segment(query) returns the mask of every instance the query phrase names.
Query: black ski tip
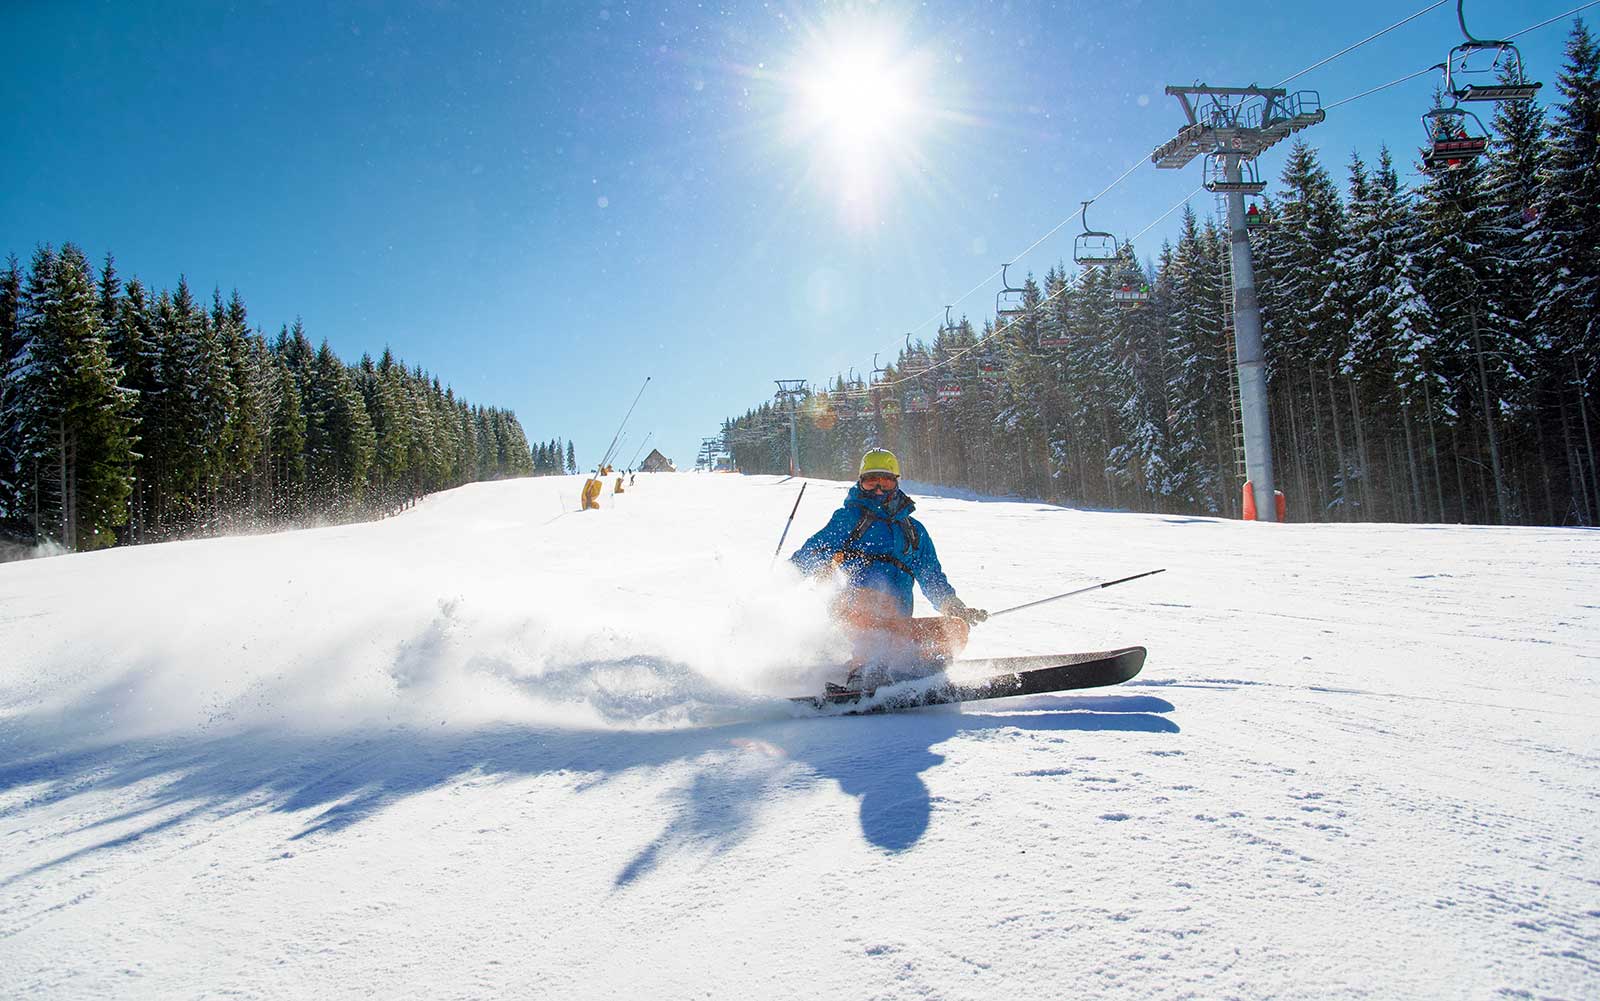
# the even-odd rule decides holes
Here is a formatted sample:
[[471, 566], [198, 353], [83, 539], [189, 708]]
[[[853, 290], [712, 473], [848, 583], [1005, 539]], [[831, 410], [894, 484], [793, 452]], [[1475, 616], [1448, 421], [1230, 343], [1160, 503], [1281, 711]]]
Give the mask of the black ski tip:
[[930, 706], [1112, 686], [1128, 681], [1140, 674], [1147, 655], [1146, 647], [1136, 646], [1107, 651], [1007, 658], [968, 662], [967, 668], [981, 667], [987, 674], [974, 679], [954, 680], [939, 674], [928, 683], [908, 682], [889, 685], [870, 691], [854, 691], [831, 684], [823, 695], [794, 697], [788, 700], [827, 715], [851, 715], [874, 714]]

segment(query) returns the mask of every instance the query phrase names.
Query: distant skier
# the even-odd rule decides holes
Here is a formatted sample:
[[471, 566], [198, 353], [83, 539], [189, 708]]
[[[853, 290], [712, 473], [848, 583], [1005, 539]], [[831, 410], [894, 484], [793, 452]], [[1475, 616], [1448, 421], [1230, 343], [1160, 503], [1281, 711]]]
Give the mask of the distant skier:
[[[878, 448], [863, 456], [856, 485], [826, 525], [794, 553], [790, 560], [808, 574], [824, 574], [836, 567], [846, 575], [846, 585], [833, 610], [850, 634], [854, 648], [850, 682], [872, 683], [950, 660], [966, 647], [970, 624], [986, 620], [988, 612], [965, 605], [944, 575], [932, 540], [921, 523], [911, 516], [915, 503], [899, 489], [900, 466], [893, 453]], [[934, 618], [912, 618], [914, 580], [942, 615]]]

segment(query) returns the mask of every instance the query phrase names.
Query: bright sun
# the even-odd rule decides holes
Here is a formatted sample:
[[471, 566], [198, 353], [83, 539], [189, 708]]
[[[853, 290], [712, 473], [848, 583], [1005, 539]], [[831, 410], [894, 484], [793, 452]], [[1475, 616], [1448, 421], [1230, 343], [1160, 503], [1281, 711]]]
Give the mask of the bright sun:
[[791, 97], [789, 135], [794, 142], [810, 151], [812, 180], [827, 190], [851, 223], [870, 224], [897, 187], [919, 168], [921, 144], [934, 118], [928, 95], [928, 58], [908, 48], [894, 29], [881, 23], [836, 23], [814, 34], [787, 76]]
[[892, 142], [897, 131], [907, 126], [915, 105], [905, 66], [897, 66], [882, 52], [860, 47], [831, 53], [800, 83], [805, 125], [842, 153], [868, 157]]

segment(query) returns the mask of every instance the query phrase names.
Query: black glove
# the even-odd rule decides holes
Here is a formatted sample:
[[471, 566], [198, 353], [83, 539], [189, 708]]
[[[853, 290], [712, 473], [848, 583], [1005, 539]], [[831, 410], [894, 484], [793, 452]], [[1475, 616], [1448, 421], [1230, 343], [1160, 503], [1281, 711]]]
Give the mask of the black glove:
[[947, 616], [961, 618], [970, 625], [985, 622], [990, 614], [985, 610], [968, 606], [958, 597], [950, 597], [940, 609], [942, 614]]

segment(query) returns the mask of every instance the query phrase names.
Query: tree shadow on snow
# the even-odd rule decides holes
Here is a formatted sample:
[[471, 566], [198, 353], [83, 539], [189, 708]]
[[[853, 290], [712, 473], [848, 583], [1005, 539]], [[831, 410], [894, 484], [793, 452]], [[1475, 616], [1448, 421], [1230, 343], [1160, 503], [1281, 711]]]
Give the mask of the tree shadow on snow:
[[958, 735], [990, 731], [1178, 733], [1179, 727], [1164, 715], [1173, 705], [1150, 695], [1034, 696], [986, 703], [981, 711], [960, 712], [948, 707], [872, 717], [780, 719], [668, 731], [555, 729], [503, 724], [467, 728], [443, 726], [312, 734], [259, 729], [206, 738], [185, 737], [63, 752], [49, 749], [59, 734], [15, 724], [0, 742], [0, 819], [28, 821], [28, 813], [89, 793], [126, 792], [121, 811], [55, 834], [107, 834], [61, 855], [18, 870], [0, 863], [0, 887], [149, 837], [251, 811], [303, 815], [301, 829], [288, 840], [335, 836], [405, 798], [479, 777], [502, 781], [543, 775], [570, 782], [572, 795], [581, 796], [627, 773], [680, 763], [693, 765], [686, 783], [664, 794], [667, 818], [663, 831], [620, 869], [614, 886], [626, 888], [676, 852], [718, 855], [740, 844], [758, 826], [764, 807], [776, 797], [829, 781], [859, 800], [860, 833], [869, 843], [886, 852], [902, 852], [918, 844], [932, 821], [933, 803], [922, 774], [945, 760], [932, 747]]

